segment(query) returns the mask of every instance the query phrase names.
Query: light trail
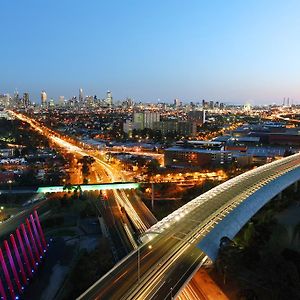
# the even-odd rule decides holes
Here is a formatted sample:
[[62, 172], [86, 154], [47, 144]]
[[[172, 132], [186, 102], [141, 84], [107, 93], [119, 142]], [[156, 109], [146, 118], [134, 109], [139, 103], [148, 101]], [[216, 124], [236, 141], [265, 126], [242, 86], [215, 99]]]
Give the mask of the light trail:
[[[112, 298], [130, 300], [170, 299], [170, 296], [175, 297], [178, 291], [195, 272], [206, 255], [197, 246], [218, 224], [223, 219], [255, 193], [270, 183], [275, 184], [282, 176], [284, 183], [289, 174], [297, 174], [295, 180], [299, 177], [300, 154], [296, 154], [247, 172], [232, 179], [216, 187], [196, 198], [164, 219], [149, 230], [145, 243], [140, 249], [140, 280], [137, 280], [136, 266], [137, 256], [137, 251], [135, 251], [87, 290], [79, 299], [94, 299], [98, 297], [104, 300]], [[111, 280], [118, 277], [125, 270], [129, 270], [126, 279], [117, 281], [115, 285], [111, 285]], [[267, 197], [273, 198], [276, 194], [268, 193]], [[151, 253], [147, 249], [147, 245], [151, 245]], [[240, 229], [237, 225], [236, 230]]]
[[[125, 181], [118, 173], [116, 175], [113, 169], [110, 165], [104, 162], [94, 155], [92, 155], [88, 152], [81, 148], [55, 135], [56, 133], [48, 128], [40, 124], [35, 120], [21, 114], [11, 111], [10, 113], [22, 121], [27, 123], [35, 130], [49, 139], [55, 144], [60, 147], [65, 149], [70, 152], [83, 156], [90, 156], [94, 158], [96, 163], [102, 167], [106, 171], [111, 182]], [[113, 190], [114, 195], [117, 201], [118, 206], [121, 211], [121, 207], [123, 207], [136, 228], [141, 233], [145, 232], [148, 227], [143, 221], [135, 210], [129, 199], [123, 191], [119, 191]], [[131, 243], [134, 239], [133, 235], [127, 227], [126, 232]], [[135, 248], [137, 247], [136, 242], [133, 247]]]

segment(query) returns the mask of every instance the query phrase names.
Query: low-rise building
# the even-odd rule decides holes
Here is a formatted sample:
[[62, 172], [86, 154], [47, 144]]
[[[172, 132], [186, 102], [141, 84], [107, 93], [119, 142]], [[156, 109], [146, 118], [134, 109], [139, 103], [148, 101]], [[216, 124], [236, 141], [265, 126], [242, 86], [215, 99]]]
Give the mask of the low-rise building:
[[232, 156], [230, 151], [195, 148], [189, 148], [183, 147], [175, 146], [165, 150], [165, 155], [164, 157], [165, 165], [171, 167], [189, 167], [193, 168], [202, 167], [208, 167], [221, 166], [232, 162]]

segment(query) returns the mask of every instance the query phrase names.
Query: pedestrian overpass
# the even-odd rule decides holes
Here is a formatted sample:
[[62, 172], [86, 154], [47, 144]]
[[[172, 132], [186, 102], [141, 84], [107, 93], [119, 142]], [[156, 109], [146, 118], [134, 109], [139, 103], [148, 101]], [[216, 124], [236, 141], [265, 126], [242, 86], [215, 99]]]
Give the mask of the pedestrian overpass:
[[79, 190], [83, 192], [90, 191], [112, 190], [127, 189], [136, 189], [140, 187], [139, 183], [131, 182], [112, 182], [114, 183], [94, 184], [84, 184], [64, 186], [57, 186], [39, 187], [36, 192], [37, 193], [58, 193], [70, 191]]
[[300, 153], [273, 162], [247, 172], [225, 182], [194, 199], [157, 223], [147, 230], [145, 234], [141, 237], [142, 243], [138, 249], [132, 252], [101, 278], [83, 294], [78, 299], [94, 299], [98, 298], [105, 299], [172, 299], [185, 285], [199, 268], [205, 257], [209, 256], [212, 260], [216, 259], [221, 238], [225, 236], [233, 238], [255, 213], [268, 202], [290, 185], [295, 184], [300, 180]]
[[61, 193], [71, 191], [80, 191], [84, 192], [89, 191], [114, 190], [125, 189], [135, 189], [139, 188], [140, 184], [133, 182], [111, 182], [113, 183], [93, 184], [78, 184], [64, 185], [50, 186], [46, 186], [28, 189], [24, 188], [20, 189], [14, 189], [0, 190], [0, 195], [3, 194], [36, 194], [40, 193], [44, 194], [49, 193]]

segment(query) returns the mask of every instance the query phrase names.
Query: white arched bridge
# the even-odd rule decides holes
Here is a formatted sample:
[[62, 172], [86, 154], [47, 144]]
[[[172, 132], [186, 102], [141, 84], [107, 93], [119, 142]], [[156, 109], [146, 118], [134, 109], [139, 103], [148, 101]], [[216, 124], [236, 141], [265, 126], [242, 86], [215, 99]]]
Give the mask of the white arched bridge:
[[140, 247], [128, 255], [104, 276], [79, 297], [79, 299], [172, 299], [190, 279], [207, 256], [214, 260], [216, 259], [221, 237], [226, 236], [232, 239], [237, 233], [260, 208], [286, 188], [300, 180], [300, 154], [295, 154], [247, 172], [223, 183], [191, 201], [154, 225], [141, 237], [142, 243]]

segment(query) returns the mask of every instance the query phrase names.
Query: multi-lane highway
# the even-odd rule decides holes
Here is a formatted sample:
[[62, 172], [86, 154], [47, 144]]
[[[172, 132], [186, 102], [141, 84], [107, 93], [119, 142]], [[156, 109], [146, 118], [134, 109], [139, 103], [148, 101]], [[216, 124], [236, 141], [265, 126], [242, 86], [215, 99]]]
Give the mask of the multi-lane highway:
[[[126, 181], [126, 180], [120, 171], [102, 160], [94, 153], [83, 148], [75, 144], [75, 141], [69, 140], [38, 122], [34, 119], [28, 117], [22, 114], [11, 111], [9, 112], [19, 119], [30, 124], [33, 129], [45, 136], [57, 146], [73, 154], [77, 157], [90, 156], [94, 158], [95, 162], [95, 168], [94, 173], [99, 174], [102, 172], [101, 177], [105, 177], [107, 182], [113, 182]], [[138, 234], [142, 234], [152, 225], [156, 222], [155, 218], [142, 202], [135, 197], [129, 197], [125, 191], [121, 190], [113, 190], [114, 198], [120, 211], [124, 210], [128, 216]], [[136, 239], [134, 233], [129, 229], [131, 225], [123, 223], [125, 231], [128, 237], [128, 239], [131, 243], [133, 248], [137, 247]]]
[[218, 223], [241, 203], [254, 193], [266, 185], [300, 166], [300, 153], [263, 166], [240, 175], [212, 189], [208, 192], [196, 198], [149, 229], [142, 246], [134, 251], [119, 263], [108, 273], [87, 290], [79, 299], [164, 299], [172, 299], [199, 266], [206, 255], [196, 246]]
[[[300, 166], [300, 155], [298, 154], [272, 163], [240, 175], [226, 182], [198, 197], [147, 230], [150, 224], [144, 224], [147, 217], [143, 217], [141, 213], [137, 213], [138, 208], [133, 206], [126, 192], [117, 191], [113, 194], [117, 204], [124, 209], [139, 233], [145, 232], [143, 239], [144, 243], [139, 247], [134, 243], [135, 250], [122, 260], [108, 273], [83, 294], [79, 299], [169, 299], [173, 298], [205, 258], [206, 254], [199, 250], [196, 246], [218, 223], [241, 203], [258, 190], [288, 172]], [[19, 118], [31, 124], [35, 129], [48, 136], [55, 143], [69, 151], [82, 155], [92, 155], [83, 149], [65, 140], [60, 136], [33, 120], [18, 114]], [[93, 156], [99, 166], [103, 168], [112, 181], [121, 181], [122, 177], [119, 172], [101, 160], [97, 156]], [[129, 241], [133, 238], [128, 232]]]

